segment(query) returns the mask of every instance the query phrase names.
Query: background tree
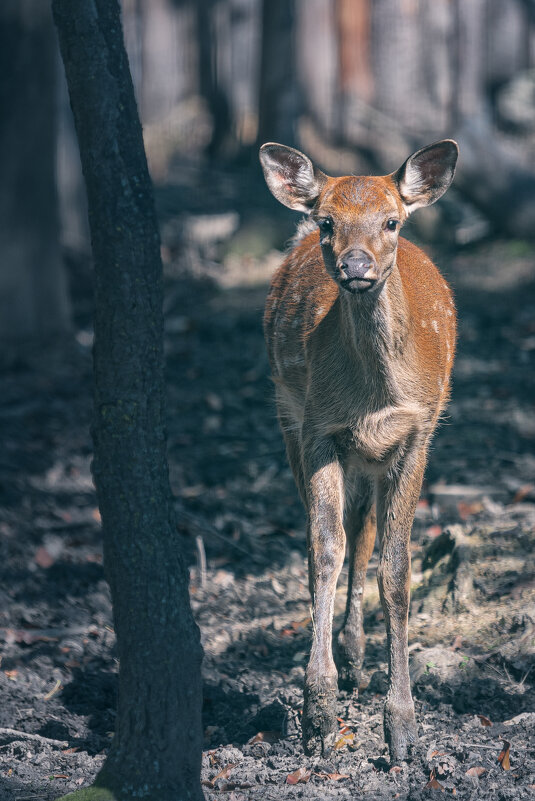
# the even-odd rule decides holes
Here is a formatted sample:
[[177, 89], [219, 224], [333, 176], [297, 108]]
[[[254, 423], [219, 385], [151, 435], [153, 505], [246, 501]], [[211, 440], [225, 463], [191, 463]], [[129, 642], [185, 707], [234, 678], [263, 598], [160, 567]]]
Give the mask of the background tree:
[[296, 125], [299, 109], [295, 64], [295, 8], [293, 0], [263, 0], [262, 9], [262, 35], [258, 113], [258, 145], [268, 141], [276, 141], [292, 146], [296, 140]]
[[203, 798], [199, 781], [201, 749], [201, 651], [198, 631], [189, 606], [187, 574], [182, 560], [171, 503], [166, 456], [163, 362], [162, 272], [159, 238], [141, 133], [116, 0], [53, 0], [53, 12], [59, 35], [87, 189], [95, 278], [95, 389], [93, 430], [94, 448], [94, 474], [103, 526], [105, 570], [111, 589], [120, 666], [118, 712], [115, 736], [107, 759], [95, 783], [95, 792], [83, 791], [82, 797], [103, 799], [103, 787], [116, 799], [139, 797], [161, 801]]
[[56, 124], [55, 99], [56, 42], [49, 7], [38, 0], [6, 0], [0, 6], [0, 209], [0, 250], [2, 257], [0, 264], [0, 341], [4, 343], [32, 338], [44, 338], [66, 331], [70, 326], [70, 314], [66, 282], [60, 255], [58, 209], [55, 176]]

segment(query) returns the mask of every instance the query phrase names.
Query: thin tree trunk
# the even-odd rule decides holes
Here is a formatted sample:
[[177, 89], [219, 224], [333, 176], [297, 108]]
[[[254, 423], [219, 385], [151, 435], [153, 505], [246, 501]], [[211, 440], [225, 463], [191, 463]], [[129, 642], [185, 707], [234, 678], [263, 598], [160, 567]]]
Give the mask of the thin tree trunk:
[[299, 90], [302, 95], [302, 112], [311, 119], [321, 135], [335, 142], [341, 138], [338, 81], [339, 68], [340, 64], [335, 0], [296, 0], [296, 58], [299, 81]]
[[268, 141], [276, 141], [289, 145], [295, 144], [297, 118], [299, 113], [297, 88], [295, 78], [295, 7], [294, 0], [263, 0], [262, 17], [262, 33], [259, 104], [258, 145]]
[[94, 360], [95, 384], [93, 471], [102, 519], [106, 573], [111, 589], [120, 666], [117, 724], [109, 755], [88, 797], [103, 798], [103, 786], [118, 800], [140, 798], [150, 801], [199, 801], [203, 798], [199, 780], [201, 752], [201, 646], [189, 603], [187, 575], [182, 558], [172, 508], [166, 457], [163, 361], [162, 276], [158, 231], [138, 116], [123, 40], [117, 0], [52, 0], [65, 67], [87, 188], [95, 277], [96, 308]]
[[232, 128], [232, 117], [229, 100], [218, 79], [216, 48], [218, 44], [215, 30], [214, 10], [217, 4], [215, 0], [197, 0], [196, 4], [197, 18], [197, 38], [199, 50], [198, 60], [199, 70], [199, 85], [201, 95], [204, 99], [212, 117], [212, 133], [211, 140], [207, 148], [208, 157], [216, 159], [220, 156], [231, 136]]
[[0, 250], [0, 342], [4, 344], [61, 334], [70, 329], [70, 311], [66, 278], [60, 253], [58, 207], [55, 177], [56, 117], [56, 43], [49, 5], [38, 0], [2, 0], [0, 7]]

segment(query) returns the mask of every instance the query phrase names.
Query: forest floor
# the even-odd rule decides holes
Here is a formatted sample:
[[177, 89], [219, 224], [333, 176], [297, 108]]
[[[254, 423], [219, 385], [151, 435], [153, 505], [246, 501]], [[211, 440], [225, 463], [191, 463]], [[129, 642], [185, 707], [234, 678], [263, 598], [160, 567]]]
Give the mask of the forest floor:
[[[234, 801], [281, 799], [424, 799], [441, 790], [462, 799], [521, 799], [535, 796], [535, 251], [519, 242], [493, 241], [436, 259], [455, 287], [460, 319], [459, 345], [449, 414], [435, 439], [414, 527], [410, 648], [414, 698], [421, 735], [410, 762], [390, 768], [383, 739], [382, 718], [386, 674], [385, 635], [375, 579], [376, 553], [372, 559], [366, 590], [367, 651], [359, 696], [339, 693], [340, 733], [332, 756], [320, 760], [304, 756], [299, 735], [303, 678], [311, 632], [303, 513], [287, 463], [276, 419], [261, 324], [266, 285], [281, 253], [255, 258], [244, 246], [215, 256], [200, 249], [176, 253], [170, 217], [163, 225], [167, 277], [166, 318], [170, 477], [178, 514], [180, 539], [190, 564], [192, 602], [205, 649], [203, 782], [206, 798]], [[117, 669], [109, 595], [103, 575], [98, 511], [90, 473], [91, 349], [89, 265], [72, 261], [71, 274], [75, 305], [76, 340], [46, 352], [4, 357], [0, 417], [3, 447], [0, 456], [1, 610], [0, 801], [50, 800], [90, 782], [101, 765], [114, 728]], [[336, 623], [341, 624], [347, 572], [343, 571], [337, 596]], [[196, 220], [188, 222], [194, 241]]]

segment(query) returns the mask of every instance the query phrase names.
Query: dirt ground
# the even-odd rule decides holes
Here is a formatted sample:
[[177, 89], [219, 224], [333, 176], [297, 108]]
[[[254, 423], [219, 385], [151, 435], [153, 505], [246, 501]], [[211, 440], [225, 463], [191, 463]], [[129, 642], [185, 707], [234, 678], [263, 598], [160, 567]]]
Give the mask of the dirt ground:
[[[203, 783], [206, 798], [233, 801], [280, 799], [423, 799], [442, 792], [463, 799], [523, 799], [535, 796], [535, 531], [535, 250], [519, 242], [492, 241], [458, 253], [438, 253], [437, 260], [455, 286], [460, 318], [460, 339], [450, 411], [434, 442], [414, 529], [410, 646], [414, 696], [421, 737], [409, 763], [389, 768], [381, 730], [386, 677], [385, 635], [375, 579], [376, 555], [372, 560], [366, 592], [367, 656], [359, 697], [339, 693], [340, 736], [331, 758], [314, 760], [303, 755], [300, 739], [302, 685], [311, 629], [305, 558], [304, 517], [286, 460], [276, 420], [261, 327], [262, 307], [269, 276], [281, 254], [254, 257], [244, 236], [239, 247], [196, 247], [194, 225], [216, 225], [216, 220], [189, 218], [190, 246], [180, 251], [172, 216], [164, 213], [164, 254], [167, 275], [166, 316], [170, 474], [179, 520], [179, 534], [190, 564], [192, 602], [205, 648]], [[46, 352], [3, 356], [0, 422], [3, 446], [0, 456], [1, 610], [0, 800], [51, 799], [89, 783], [101, 765], [113, 732], [117, 668], [109, 597], [103, 575], [98, 512], [90, 473], [91, 355], [90, 265], [71, 259], [76, 339]], [[337, 597], [336, 622], [341, 623], [347, 574], [344, 570]], [[235, 220], [223, 214], [218, 223], [233, 228]]]

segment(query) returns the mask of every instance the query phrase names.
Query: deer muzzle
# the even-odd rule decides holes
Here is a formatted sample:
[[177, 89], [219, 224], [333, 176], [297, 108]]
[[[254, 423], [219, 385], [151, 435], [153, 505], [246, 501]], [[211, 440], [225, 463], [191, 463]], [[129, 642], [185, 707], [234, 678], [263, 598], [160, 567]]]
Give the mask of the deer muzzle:
[[368, 290], [378, 281], [378, 276], [376, 263], [371, 255], [363, 251], [359, 250], [344, 255], [340, 260], [338, 265], [340, 273], [340, 283], [346, 289], [352, 292], [363, 292]]

